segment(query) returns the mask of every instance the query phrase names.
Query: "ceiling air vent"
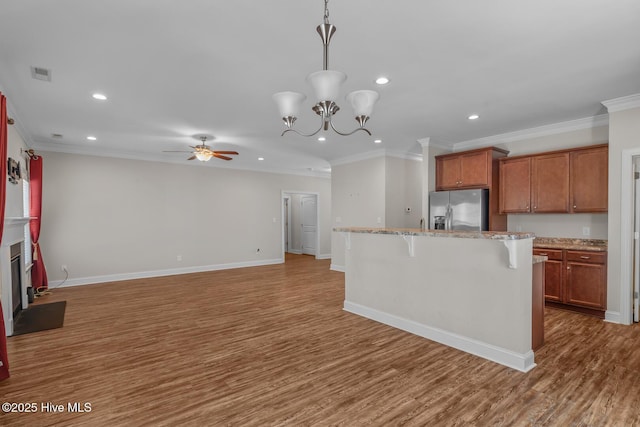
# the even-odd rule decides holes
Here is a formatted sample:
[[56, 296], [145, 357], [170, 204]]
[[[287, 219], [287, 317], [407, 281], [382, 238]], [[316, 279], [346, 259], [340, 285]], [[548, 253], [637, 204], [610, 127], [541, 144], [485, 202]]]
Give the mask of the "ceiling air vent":
[[59, 139], [63, 138], [63, 135], [58, 133], [53, 133], [50, 135], [54, 138]]
[[39, 80], [51, 82], [51, 70], [45, 68], [32, 66], [31, 68], [31, 72], [32, 78]]

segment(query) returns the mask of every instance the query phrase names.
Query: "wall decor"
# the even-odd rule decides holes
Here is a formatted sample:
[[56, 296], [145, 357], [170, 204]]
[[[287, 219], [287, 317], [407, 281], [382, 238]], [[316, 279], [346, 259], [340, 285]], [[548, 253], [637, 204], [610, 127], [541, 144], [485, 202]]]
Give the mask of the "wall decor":
[[7, 171], [8, 169], [9, 182], [13, 184], [17, 184], [21, 178], [20, 163], [21, 162], [17, 162], [15, 159], [9, 158], [8, 159], [8, 164]]

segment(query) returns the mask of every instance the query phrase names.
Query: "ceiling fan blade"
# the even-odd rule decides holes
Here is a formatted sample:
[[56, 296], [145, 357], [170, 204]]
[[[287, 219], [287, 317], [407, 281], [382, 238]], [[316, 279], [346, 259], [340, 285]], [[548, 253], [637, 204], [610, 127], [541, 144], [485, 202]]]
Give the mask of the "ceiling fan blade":
[[190, 157], [186, 160], [192, 160], [196, 159], [196, 158], [197, 157], [195, 155]]
[[214, 153], [221, 154], [236, 155], [240, 154], [238, 152], [234, 151], [223, 151], [213, 150]]
[[215, 152], [214, 151], [213, 156], [220, 159], [226, 160], [228, 161], [233, 159], [230, 157], [224, 156], [219, 154]]

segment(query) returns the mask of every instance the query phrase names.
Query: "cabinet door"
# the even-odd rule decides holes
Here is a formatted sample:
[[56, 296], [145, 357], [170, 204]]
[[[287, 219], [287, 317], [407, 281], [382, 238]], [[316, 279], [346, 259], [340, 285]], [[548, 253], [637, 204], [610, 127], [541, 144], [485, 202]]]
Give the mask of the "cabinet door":
[[525, 213], [530, 212], [531, 164], [531, 159], [527, 157], [511, 160], [501, 160], [499, 168], [500, 185], [499, 208], [499, 213]]
[[544, 292], [546, 300], [550, 301], [563, 302], [562, 287], [563, 261], [549, 260], [545, 262], [545, 290]]
[[436, 166], [437, 176], [436, 181], [437, 190], [446, 190], [457, 189], [460, 184], [460, 159], [459, 155], [454, 157], [437, 158]]
[[604, 265], [600, 264], [591, 264], [572, 261], [567, 261], [567, 270], [565, 296], [565, 303], [591, 308], [600, 309], [606, 309], [606, 269]]
[[569, 213], [569, 153], [565, 152], [532, 157], [532, 212], [537, 213]]
[[606, 212], [608, 209], [608, 147], [600, 147], [598, 148], [575, 151], [571, 153], [571, 204], [572, 212], [578, 213], [583, 212]]
[[485, 187], [489, 185], [489, 172], [492, 159], [489, 151], [483, 151], [485, 152], [473, 153], [460, 156], [460, 179], [462, 187]]

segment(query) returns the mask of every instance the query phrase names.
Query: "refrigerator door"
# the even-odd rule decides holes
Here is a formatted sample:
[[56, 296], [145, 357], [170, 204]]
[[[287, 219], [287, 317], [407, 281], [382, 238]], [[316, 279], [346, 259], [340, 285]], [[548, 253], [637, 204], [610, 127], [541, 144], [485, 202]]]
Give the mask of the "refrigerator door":
[[429, 229], [436, 229], [436, 217], [441, 217], [445, 218], [447, 214], [448, 210], [449, 202], [449, 191], [441, 191], [437, 192], [430, 192], [429, 197]]
[[450, 192], [450, 204], [452, 213], [451, 220], [451, 229], [458, 230], [474, 230], [479, 231], [488, 230], [488, 190], [484, 189], [472, 190], [459, 190]]

